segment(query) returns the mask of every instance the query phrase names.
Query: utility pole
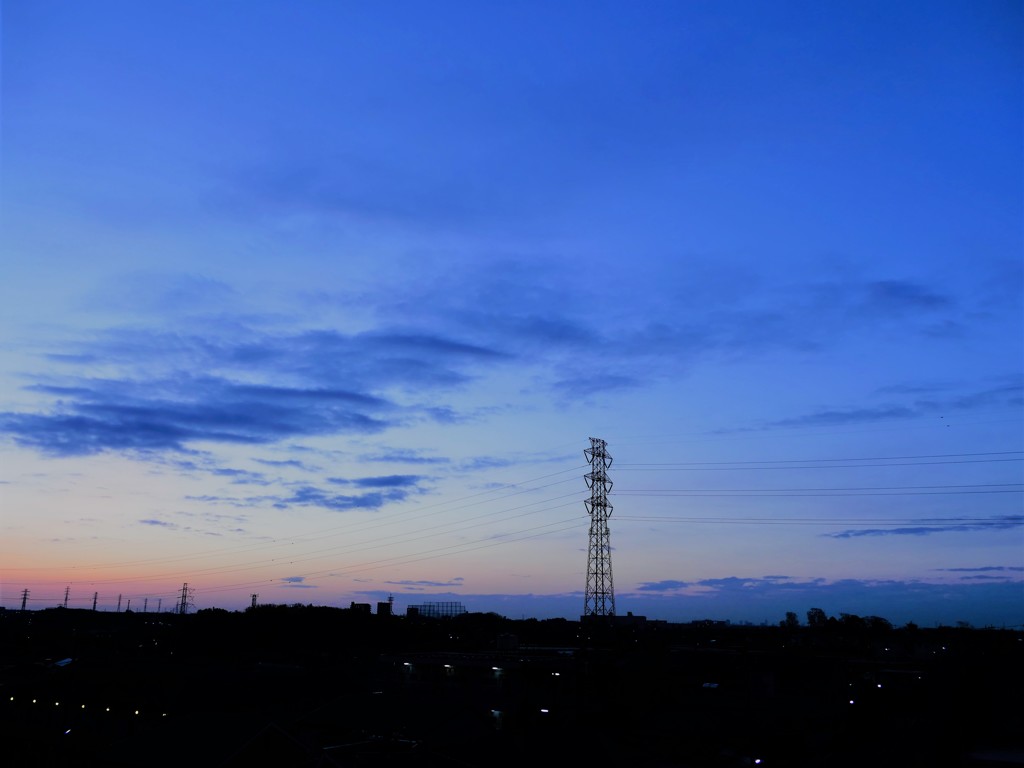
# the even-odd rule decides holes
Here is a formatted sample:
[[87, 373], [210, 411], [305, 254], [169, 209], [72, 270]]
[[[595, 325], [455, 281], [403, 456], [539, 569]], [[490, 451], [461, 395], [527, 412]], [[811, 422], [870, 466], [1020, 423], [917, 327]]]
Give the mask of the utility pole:
[[584, 502], [590, 518], [586, 589], [585, 594], [584, 618], [592, 616], [615, 616], [615, 608], [611, 556], [610, 533], [608, 521], [613, 509], [607, 498], [612, 488], [612, 482], [606, 474], [612, 463], [612, 457], [607, 451], [606, 440], [590, 437], [591, 447], [583, 452], [592, 470], [584, 476], [592, 497]]
[[30, 593], [30, 592], [27, 588], [23, 590], [22, 596], [21, 609], [23, 611], [27, 610], [26, 609], [26, 603]]
[[130, 612], [130, 608], [131, 598], [129, 598], [127, 602], [126, 611], [126, 612]]
[[258, 593], [252, 593], [251, 596], [251, 608], [254, 609], [257, 607], [257, 601], [259, 596]]
[[67, 609], [69, 597], [70, 586], [66, 586], [63, 604], [63, 608]]
[[92, 611], [96, 611], [97, 608], [98, 592], [94, 592], [94, 595], [92, 605]]
[[117, 611], [119, 613], [121, 612], [122, 594], [119, 594], [118, 598]]
[[158, 604], [157, 613], [161, 613], [162, 603], [162, 598], [158, 598]]
[[144, 600], [143, 613], [147, 613], [148, 603], [148, 597], [145, 597]]

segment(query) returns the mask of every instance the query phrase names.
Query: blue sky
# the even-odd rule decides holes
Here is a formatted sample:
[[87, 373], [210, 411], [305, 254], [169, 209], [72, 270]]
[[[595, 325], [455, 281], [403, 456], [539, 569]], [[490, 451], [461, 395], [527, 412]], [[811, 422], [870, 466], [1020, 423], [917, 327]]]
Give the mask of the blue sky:
[[0, 296], [0, 602], [13, 608], [27, 587], [37, 607], [71, 599], [111, 605], [118, 594], [169, 600], [186, 580], [201, 606], [242, 607], [256, 591], [264, 601], [345, 604], [395, 594], [398, 606], [438, 598], [511, 615], [578, 615], [582, 608], [587, 536], [583, 449], [602, 436], [614, 458], [612, 536], [617, 608], [660, 618], [778, 621], [786, 610], [878, 614], [896, 621], [1020, 624], [1024, 620], [1022, 142], [1023, 14], [1019, 3], [383, 3], [7, 3], [3, 6], [2, 241]]

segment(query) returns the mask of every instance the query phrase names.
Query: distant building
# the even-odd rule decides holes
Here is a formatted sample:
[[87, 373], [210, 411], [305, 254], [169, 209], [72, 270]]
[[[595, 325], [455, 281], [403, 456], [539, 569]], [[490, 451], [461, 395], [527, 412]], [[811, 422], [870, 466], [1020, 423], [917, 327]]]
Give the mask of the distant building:
[[377, 604], [377, 615], [382, 616], [388, 616], [392, 615], [392, 602], [388, 601], [378, 601]]
[[418, 616], [426, 618], [447, 618], [465, 614], [467, 612], [464, 606], [458, 602], [432, 602], [418, 605], [410, 605], [407, 609], [407, 616]]
[[632, 627], [643, 626], [647, 624], [647, 618], [644, 616], [634, 616], [632, 612], [627, 612], [626, 616], [616, 615], [602, 615], [590, 614], [581, 616], [580, 621], [582, 625], [602, 625], [618, 627]]
[[360, 603], [352, 602], [349, 609], [356, 613], [370, 615], [371, 611], [371, 604], [367, 603]]

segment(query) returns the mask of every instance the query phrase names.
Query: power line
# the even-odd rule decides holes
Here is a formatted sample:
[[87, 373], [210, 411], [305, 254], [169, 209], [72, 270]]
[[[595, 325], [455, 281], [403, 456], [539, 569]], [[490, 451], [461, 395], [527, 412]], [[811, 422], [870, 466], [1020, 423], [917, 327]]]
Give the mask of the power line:
[[1021, 493], [1024, 491], [1004, 490], [979, 490], [977, 491], [922, 491], [900, 492], [875, 492], [853, 493], [845, 492], [825, 493], [803, 492], [799, 493], [785, 492], [712, 492], [668, 491], [630, 491], [616, 492], [612, 495], [625, 496], [633, 496], [639, 498], [679, 498], [692, 497], [765, 498], [863, 497], [878, 496], [957, 495]]
[[[70, 566], [70, 570], [93, 570], [184, 562], [218, 555], [241, 553], [287, 546], [310, 540], [321, 541], [326, 534], [338, 535], [356, 533], [386, 526], [400, 517], [412, 519], [434, 516], [438, 507], [448, 507], [444, 512], [458, 511], [473, 504], [451, 507], [451, 504], [476, 498], [570, 472], [577, 472], [586, 465], [579, 465], [572, 468], [509, 484], [454, 499], [376, 517], [373, 521], [354, 523], [308, 532], [296, 536], [276, 538], [272, 541], [240, 547], [222, 548], [189, 555], [159, 558], [149, 558], [138, 560]], [[519, 490], [491, 499], [487, 504], [568, 482], [577, 481], [577, 476], [564, 480]], [[0, 567], [0, 571], [11, 571], [54, 570], [49, 566], [39, 567]], [[504, 510], [490, 514], [502, 514]]]
[[[484, 538], [383, 559], [306, 573], [305, 578], [321, 576], [340, 576], [388, 567], [396, 567], [426, 560], [501, 546], [583, 527], [585, 523], [580, 514], [569, 518], [502, 534], [497, 539], [492, 536]], [[270, 583], [279, 583], [279, 578], [250, 581], [201, 590], [204, 595], [246, 589]], [[126, 595], [131, 598], [145, 595], [150, 597], [180, 595], [181, 590], [155, 593], [151, 592]], [[46, 602], [49, 598], [30, 598], [31, 601]], [[563, 507], [578, 504], [574, 501], [558, 506]], [[138, 580], [126, 579], [116, 583]]]
[[1021, 455], [1024, 451], [1001, 451], [997, 452], [984, 452], [891, 456], [877, 456], [829, 459], [768, 460], [723, 461], [719, 462], [680, 462], [658, 463], [619, 463], [616, 468], [648, 466], [668, 466], [726, 465], [767, 464], [794, 464], [834, 462], [873, 461], [950, 458], [960, 458], [967, 457]]
[[[288, 565], [361, 552], [386, 546], [396, 546], [413, 543], [438, 536], [457, 533], [488, 524], [476, 522], [470, 525], [461, 524], [467, 521], [460, 521], [392, 535], [383, 539], [406, 536], [403, 540], [389, 542], [373, 539], [355, 544], [348, 544], [267, 560], [258, 560], [200, 569], [189, 569], [188, 574], [207, 576]], [[120, 584], [129, 581], [133, 583], [181, 578], [183, 571], [173, 571], [156, 575], [132, 578], [88, 579], [88, 584]], [[491, 517], [535, 505], [570, 497], [580, 499], [584, 496], [580, 491], [482, 515], [469, 519], [476, 520], [485, 517]], [[577, 501], [573, 501], [512, 516], [508, 519], [537, 514], [571, 505]], [[451, 530], [421, 535], [426, 529], [457, 526]]]
[[1009, 525], [1024, 525], [1024, 516], [991, 517], [921, 518], [893, 519], [863, 518], [812, 518], [806, 517], [792, 518], [712, 517], [698, 517], [627, 515], [619, 515], [616, 519], [637, 522], [674, 522], [704, 524], [730, 524], [785, 525], [802, 524], [815, 525], [865, 525], [886, 526], [960, 524], [981, 525], [996, 527], [1005, 527]]
[[[655, 493], [680, 491], [707, 492], [742, 492], [793, 491], [862, 491], [935, 489], [960, 488], [1020, 487], [1024, 487], [1024, 483], [977, 483], [973, 484], [955, 484], [912, 486], [860, 486], [813, 488], [738, 488], [716, 489], [652, 489], [649, 491]], [[629, 489], [617, 491], [614, 493], [631, 493], [648, 492], [649, 489]]]
[[[395, 567], [446, 556], [450, 554], [460, 554], [522, 541], [574, 529], [582, 528], [585, 523], [579, 515], [574, 517], [510, 533], [504, 536], [519, 536], [515, 538], [504, 538], [500, 540], [484, 539], [409, 554], [351, 566], [305, 573], [306, 578], [321, 576], [342, 576], [387, 567]], [[246, 589], [259, 585], [278, 582], [278, 579], [264, 579], [203, 590], [203, 594]], [[531, 532], [565, 523], [563, 527], [538, 533]], [[457, 547], [463, 548], [455, 553], [447, 552]]]
[[[617, 469], [624, 471], [727, 471], [814, 469], [858, 468], [947, 465], [956, 464], [973, 464], [1024, 461], [1024, 457], [1016, 458], [938, 461], [924, 461], [881, 463], [839, 464], [794, 464], [787, 466], [778, 466], [781, 462], [739, 462], [729, 466], [715, 466], [700, 464], [643, 464], [625, 465]], [[759, 464], [762, 466], [747, 466], [751, 464]]]

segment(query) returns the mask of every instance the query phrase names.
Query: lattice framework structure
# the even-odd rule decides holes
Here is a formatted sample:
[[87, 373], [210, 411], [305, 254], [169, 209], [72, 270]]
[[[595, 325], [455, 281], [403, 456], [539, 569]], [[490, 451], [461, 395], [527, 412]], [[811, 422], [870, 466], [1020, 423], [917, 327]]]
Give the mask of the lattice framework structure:
[[612, 463], [612, 457], [607, 451], [606, 440], [590, 437], [591, 447], [583, 451], [591, 469], [584, 477], [591, 492], [591, 498], [585, 501], [587, 511], [591, 518], [589, 537], [585, 602], [583, 616], [615, 616], [615, 610], [610, 537], [608, 521], [613, 509], [607, 498], [613, 486], [607, 472]]

